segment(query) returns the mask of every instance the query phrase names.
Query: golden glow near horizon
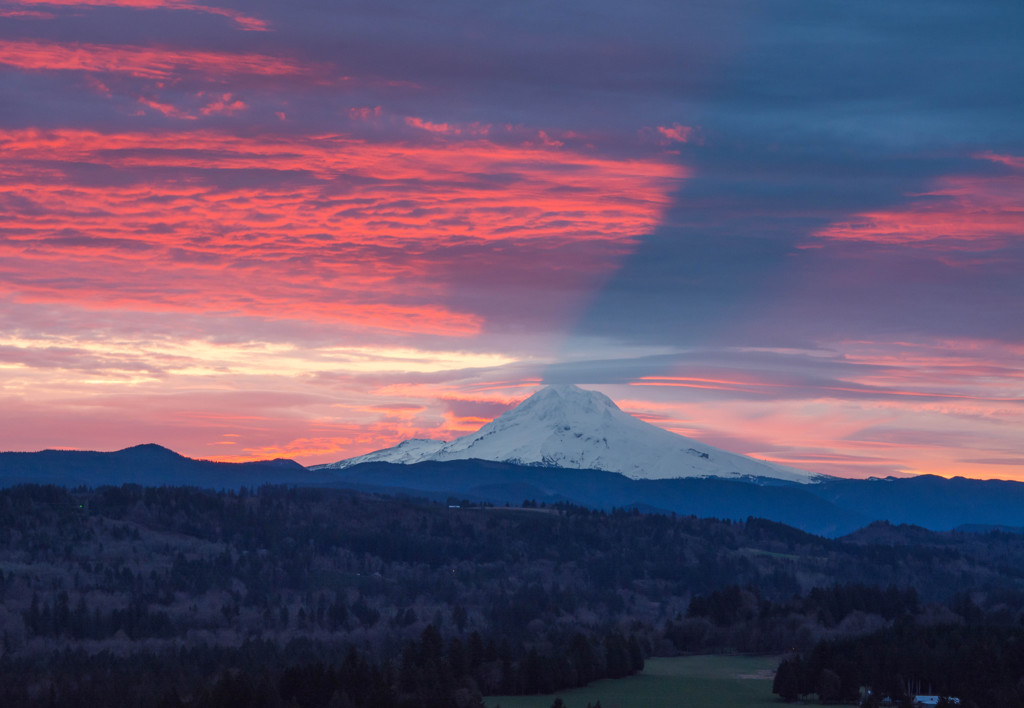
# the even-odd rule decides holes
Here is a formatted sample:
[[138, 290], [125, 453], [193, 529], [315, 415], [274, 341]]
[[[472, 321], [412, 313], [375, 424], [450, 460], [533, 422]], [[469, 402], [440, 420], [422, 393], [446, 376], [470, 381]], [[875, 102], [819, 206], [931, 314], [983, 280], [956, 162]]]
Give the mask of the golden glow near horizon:
[[[76, 359], [89, 355], [103, 357], [107, 364], [98, 364], [100, 369], [112, 373], [119, 373], [137, 382], [160, 379], [169, 374], [198, 377], [231, 375], [254, 376], [298, 376], [319, 373], [433, 373], [460, 369], [504, 366], [518, 361], [508, 355], [482, 352], [421, 350], [409, 347], [329, 346], [303, 349], [293, 344], [264, 342], [222, 343], [199, 340], [87, 339], [68, 336], [33, 338], [0, 336], [0, 346], [43, 357], [49, 352], [74, 355]], [[153, 371], [147, 375], [138, 374], [132, 365], [143, 361], [155, 364]], [[23, 362], [7, 363], [8, 367], [31, 368]], [[70, 358], [67, 365], [70, 370], [75, 367]], [[101, 379], [105, 381], [124, 381], [124, 379]]]

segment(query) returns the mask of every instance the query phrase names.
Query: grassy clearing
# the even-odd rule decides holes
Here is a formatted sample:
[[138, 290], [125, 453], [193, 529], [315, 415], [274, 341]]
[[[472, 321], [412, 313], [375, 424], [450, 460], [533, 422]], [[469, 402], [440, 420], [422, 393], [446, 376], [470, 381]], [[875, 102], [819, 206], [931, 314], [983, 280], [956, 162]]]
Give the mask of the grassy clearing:
[[556, 696], [561, 697], [567, 708], [583, 708], [600, 700], [602, 708], [753, 708], [764, 706], [780, 707], [779, 701], [771, 692], [773, 675], [780, 659], [776, 656], [736, 656], [705, 655], [697, 656], [647, 659], [644, 672], [624, 679], [598, 681], [584, 688], [568, 690], [545, 696], [493, 696], [485, 698], [486, 708], [550, 708]]
[[744, 548], [740, 551], [752, 555], [757, 555], [775, 558], [791, 560], [799, 560], [800, 556], [797, 555], [752, 548]]

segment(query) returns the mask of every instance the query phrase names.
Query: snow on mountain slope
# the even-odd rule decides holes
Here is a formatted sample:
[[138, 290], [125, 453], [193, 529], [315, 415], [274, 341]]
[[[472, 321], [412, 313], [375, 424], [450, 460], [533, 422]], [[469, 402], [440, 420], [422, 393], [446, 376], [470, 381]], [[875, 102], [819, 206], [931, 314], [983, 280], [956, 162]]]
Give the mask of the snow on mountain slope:
[[398, 446], [315, 468], [340, 469], [365, 462], [378, 461], [407, 464], [430, 460], [437, 461], [476, 459], [582, 469], [598, 469], [620, 473], [635, 479], [660, 479], [681, 477], [712, 476], [729, 478], [766, 477], [798, 482], [812, 482], [818, 475], [727, 452], [649, 424], [624, 412], [603, 393], [580, 389], [572, 384], [546, 387], [477, 431], [447, 443], [435, 440], [408, 440]]
[[396, 446], [376, 451], [360, 456], [334, 463], [313, 466], [317, 468], [339, 469], [357, 464], [372, 462], [386, 462], [398, 464], [410, 464], [426, 460], [433, 459], [432, 454], [449, 444], [442, 440], [424, 439], [413, 438], [402, 442]]

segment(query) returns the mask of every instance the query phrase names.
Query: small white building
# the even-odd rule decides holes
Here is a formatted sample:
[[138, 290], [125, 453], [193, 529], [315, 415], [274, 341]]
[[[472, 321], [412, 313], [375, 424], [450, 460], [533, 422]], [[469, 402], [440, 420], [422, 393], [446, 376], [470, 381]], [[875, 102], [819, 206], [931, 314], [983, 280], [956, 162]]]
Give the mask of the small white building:
[[[938, 705], [941, 696], [933, 695], [914, 695], [912, 703], [916, 706], [934, 706]], [[954, 705], [960, 705], [960, 699], [955, 697], [948, 697], [949, 702]]]

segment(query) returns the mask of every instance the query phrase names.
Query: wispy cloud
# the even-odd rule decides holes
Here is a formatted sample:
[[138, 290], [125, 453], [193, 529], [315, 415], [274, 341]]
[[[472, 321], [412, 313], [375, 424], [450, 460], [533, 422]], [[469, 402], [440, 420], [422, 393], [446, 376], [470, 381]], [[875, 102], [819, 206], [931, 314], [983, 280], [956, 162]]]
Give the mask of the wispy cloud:
[[265, 31], [269, 28], [265, 21], [239, 12], [221, 7], [193, 3], [186, 0], [7, 0], [11, 4], [26, 6], [75, 7], [114, 7], [141, 10], [156, 10], [160, 9], [190, 11], [223, 16], [235, 22], [239, 29], [254, 31]]
[[948, 253], [950, 262], [958, 262], [962, 252], [984, 252], [1004, 247], [1009, 243], [1020, 242], [1024, 234], [1024, 160], [1010, 156], [985, 156], [985, 158], [1009, 166], [1012, 171], [1008, 174], [989, 176], [949, 176], [936, 179], [933, 187], [927, 192], [910, 195], [906, 204], [896, 209], [859, 214], [850, 220], [834, 224], [816, 233], [821, 238], [940, 249]]
[[258, 54], [242, 54], [163, 47], [77, 43], [64, 43], [34, 40], [0, 40], [0, 64], [32, 71], [75, 71], [108, 74], [124, 73], [139, 78], [167, 80], [178, 76], [180, 72], [197, 72], [220, 79], [234, 75], [279, 76], [309, 74], [319, 70], [291, 59]]
[[[612, 241], [625, 247], [657, 219], [668, 189], [683, 173], [676, 167], [656, 162], [619, 161], [578, 155], [558, 156], [539, 149], [505, 147], [473, 141], [421, 146], [372, 144], [337, 136], [243, 139], [219, 133], [117, 134], [27, 131], [0, 133], [0, 152], [8, 166], [2, 203], [6, 219], [2, 227], [5, 283], [0, 290], [27, 302], [74, 302], [77, 307], [254, 314], [267, 317], [336, 321], [351, 327], [465, 336], [479, 331], [483, 321], [469, 303], [450, 302], [443, 285], [433, 283], [434, 269], [447, 251], [496, 240], [511, 260], [519, 257], [512, 244]], [[84, 165], [101, 166], [125, 176], [106, 186], [96, 185]], [[494, 189], [493, 174], [503, 174], [502, 189]], [[485, 267], [502, 268], [502, 262], [491, 260]], [[247, 172], [262, 186], [250, 186]]]

